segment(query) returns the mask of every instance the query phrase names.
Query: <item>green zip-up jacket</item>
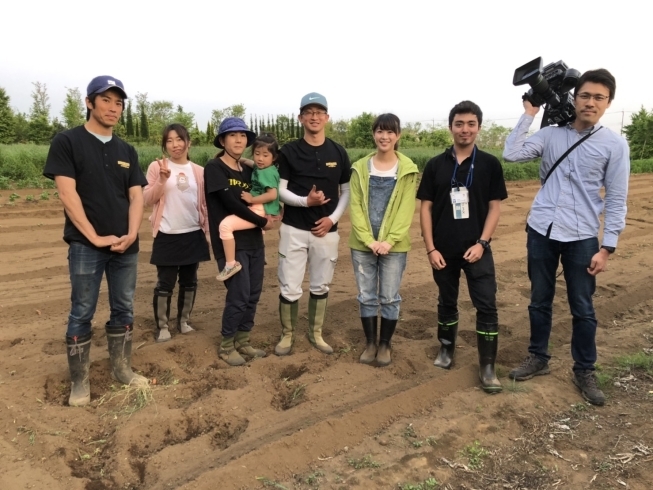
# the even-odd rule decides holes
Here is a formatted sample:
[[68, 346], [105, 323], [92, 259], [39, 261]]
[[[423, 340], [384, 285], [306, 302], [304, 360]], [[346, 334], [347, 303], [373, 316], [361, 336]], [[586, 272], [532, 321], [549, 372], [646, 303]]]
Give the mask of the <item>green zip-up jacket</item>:
[[[418, 169], [411, 159], [399, 152], [395, 152], [398, 158], [397, 182], [388, 203], [379, 232], [378, 241], [389, 243], [392, 247], [390, 252], [408, 252], [411, 248], [411, 241], [409, 231], [414, 216]], [[375, 241], [369, 217], [368, 204], [369, 177], [368, 162], [377, 152], [373, 152], [353, 164], [350, 183], [350, 217], [352, 228], [349, 238], [349, 247], [355, 250], [366, 251], [371, 251], [368, 246]]]

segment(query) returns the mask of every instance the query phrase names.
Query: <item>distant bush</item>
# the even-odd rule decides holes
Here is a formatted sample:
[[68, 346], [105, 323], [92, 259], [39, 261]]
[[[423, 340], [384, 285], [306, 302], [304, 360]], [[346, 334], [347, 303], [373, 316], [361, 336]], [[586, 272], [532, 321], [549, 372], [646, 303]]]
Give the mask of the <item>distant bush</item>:
[[653, 173], [653, 159], [645, 159], [643, 160], [636, 160], [631, 162], [631, 174], [646, 173]]
[[[41, 176], [47, 156], [48, 145], [22, 144], [15, 145], [0, 145], [0, 189], [9, 189], [15, 187], [26, 187], [47, 189], [55, 187], [52, 181]], [[507, 181], [524, 180], [539, 180], [539, 160], [525, 163], [507, 163], [502, 160], [502, 150], [487, 150], [501, 161], [504, 172], [504, 176]], [[444, 151], [444, 149], [430, 148], [400, 148], [400, 151], [413, 160], [421, 173], [430, 159]], [[153, 144], [145, 146], [136, 146], [140, 166], [145, 173], [151, 161], [162, 157], [161, 149]], [[218, 149], [212, 146], [192, 146], [190, 152], [190, 157], [193, 162], [203, 166], [218, 153]], [[653, 173], [653, 159], [631, 161], [631, 173]], [[368, 155], [373, 150], [361, 148], [351, 148], [346, 150], [352, 163]]]

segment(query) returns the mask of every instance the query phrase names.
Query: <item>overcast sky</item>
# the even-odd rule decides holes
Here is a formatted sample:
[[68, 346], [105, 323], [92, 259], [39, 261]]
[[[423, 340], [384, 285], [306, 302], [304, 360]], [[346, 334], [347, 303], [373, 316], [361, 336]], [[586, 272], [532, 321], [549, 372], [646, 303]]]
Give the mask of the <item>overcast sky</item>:
[[4, 5], [0, 33], [0, 86], [6, 90], [15, 109], [28, 112], [33, 80], [47, 83], [53, 117], [61, 113], [66, 87], [79, 87], [83, 94], [91, 77], [106, 73], [122, 80], [129, 96], [147, 92], [150, 100], [170, 100], [193, 113], [203, 130], [212, 110], [243, 102], [249, 114], [296, 114], [301, 96], [314, 90], [327, 96], [331, 119], [349, 118], [364, 112], [395, 112], [404, 122], [443, 123], [452, 105], [469, 98], [481, 106], [486, 120], [513, 127], [522, 111], [521, 96], [525, 88], [512, 86], [513, 73], [517, 67], [541, 55], [545, 64], [560, 60], [581, 71], [602, 67], [609, 69], [617, 79], [617, 95], [602, 122], [616, 131], [642, 106], [653, 110], [653, 64], [650, 59], [650, 17], [641, 11], [645, 2], [622, 0], [617, 2], [521, 1], [458, 1], [438, 2], [434, 0], [235, 1], [183, 0], [89, 2], [76, 0], [44, 1], [25, 0]]

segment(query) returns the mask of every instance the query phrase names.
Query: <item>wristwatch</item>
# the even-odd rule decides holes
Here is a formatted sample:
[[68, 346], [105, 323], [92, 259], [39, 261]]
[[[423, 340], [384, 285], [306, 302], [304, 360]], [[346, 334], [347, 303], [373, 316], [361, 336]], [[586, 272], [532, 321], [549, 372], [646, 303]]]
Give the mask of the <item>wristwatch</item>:
[[610, 254], [614, 253], [616, 249], [616, 247], [605, 246], [601, 246], [602, 249], [604, 249]]
[[477, 244], [481, 244], [484, 250], [485, 250], [489, 248], [491, 239], [488, 241], [480, 239], [479, 238], [476, 242]]

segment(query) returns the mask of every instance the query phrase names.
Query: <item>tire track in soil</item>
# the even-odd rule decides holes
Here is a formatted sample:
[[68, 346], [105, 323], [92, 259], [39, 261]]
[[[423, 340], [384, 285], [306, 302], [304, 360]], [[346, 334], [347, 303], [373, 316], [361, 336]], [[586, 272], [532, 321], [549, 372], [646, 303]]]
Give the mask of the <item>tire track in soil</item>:
[[[460, 362], [463, 366], [446, 373], [429, 373], [396, 383], [387, 388], [374, 392], [333, 410], [318, 410], [308, 415], [301, 416], [269, 430], [245, 435], [237, 442], [217, 455], [198, 456], [190, 463], [186, 463], [183, 478], [160, 470], [158, 479], [164, 483], [152, 486], [152, 490], [163, 489], [168, 482], [178, 486], [193, 481], [201, 487], [203, 479], [225, 478], [233, 488], [252, 483], [252, 476], [243, 477], [241, 467], [256, 468], [257, 455], [265, 451], [267, 464], [272, 468], [287, 468], [290, 464], [294, 467], [305, 465], [323, 455], [334, 453], [346, 445], [354, 445], [365, 436], [378, 431], [395, 418], [406, 416], [422, 411], [436, 403], [444, 394], [449, 395], [475, 386], [475, 368], [468, 363]], [[311, 444], [316, 433], [329, 434], [329, 443], [323, 440], [319, 447]], [[215, 471], [206, 472], [210, 466], [218, 467]], [[232, 465], [239, 467], [231, 472]]]

